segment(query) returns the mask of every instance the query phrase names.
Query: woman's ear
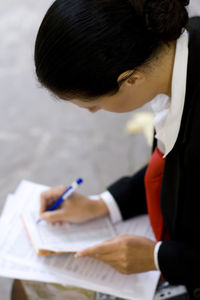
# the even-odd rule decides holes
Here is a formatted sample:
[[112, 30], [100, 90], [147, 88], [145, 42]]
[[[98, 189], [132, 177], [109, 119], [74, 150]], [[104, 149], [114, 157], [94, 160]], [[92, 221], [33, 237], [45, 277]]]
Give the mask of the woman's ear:
[[119, 85], [125, 84], [130, 86], [135, 85], [137, 85], [143, 83], [145, 80], [145, 75], [144, 73], [137, 70], [131, 70], [121, 73], [117, 80]]

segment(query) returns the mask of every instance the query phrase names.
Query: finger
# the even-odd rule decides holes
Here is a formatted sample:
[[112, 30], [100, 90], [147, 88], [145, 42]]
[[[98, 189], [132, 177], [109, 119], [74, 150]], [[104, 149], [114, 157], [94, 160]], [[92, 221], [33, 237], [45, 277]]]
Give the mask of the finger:
[[[109, 255], [103, 254], [105, 255], [100, 255], [96, 254], [96, 256], [90, 256], [93, 258], [103, 262], [109, 265], [116, 270], [121, 273], [126, 274], [126, 272], [123, 267], [124, 266], [121, 266], [119, 262], [120, 262], [120, 257], [119, 259], [113, 258], [113, 253], [111, 254], [107, 254]], [[75, 254], [75, 258], [79, 258], [76, 256]]]
[[46, 212], [47, 204], [47, 198], [45, 194], [43, 193], [42, 192], [40, 199], [40, 214], [42, 214], [45, 210]]
[[66, 225], [70, 223], [67, 221], [63, 221], [62, 222], [61, 221], [62, 225]]
[[58, 195], [56, 196], [55, 197], [55, 193], [52, 189], [50, 190], [49, 190], [41, 194], [40, 201], [40, 213], [41, 213], [45, 212], [50, 205], [58, 199]]
[[40, 213], [42, 213], [46, 211], [49, 206], [50, 205], [58, 199], [62, 194], [65, 190], [65, 187], [63, 186], [59, 186], [61, 187], [55, 187], [57, 188], [50, 189], [42, 193], [41, 193]]
[[103, 244], [88, 248], [81, 251], [77, 252], [76, 257], [82, 257], [87, 256], [96, 257], [98, 255], [107, 254], [105, 253], [110, 253], [111, 251], [111, 249], [110, 244], [107, 243], [103, 243]]
[[62, 222], [57, 221], [57, 222], [54, 223], [55, 226], [60, 227]]
[[62, 223], [64, 222], [60, 221], [56, 223], [58, 224], [57, 225], [60, 227], [64, 224]]
[[52, 225], [55, 227], [57, 223], [58, 222], [51, 222], [51, 226]]
[[[116, 269], [119, 270], [120, 268], [121, 267], [117, 264], [119, 264], [119, 260], [113, 259], [112, 255], [111, 254], [107, 255], [101, 255], [95, 254], [97, 255], [93, 255], [89, 256], [91, 257], [98, 260], [110, 265], [111, 266]], [[78, 258], [83, 256], [78, 256], [78, 252], [75, 256], [75, 258]]]
[[117, 265], [119, 262], [119, 260], [114, 258], [113, 255], [114, 254], [109, 253], [111, 254], [106, 254], [100, 255], [102, 254], [96, 254], [96, 256], [91, 256], [96, 259], [104, 262], [105, 263], [112, 265]]
[[40, 213], [40, 217], [41, 219], [51, 223], [55, 223], [64, 221], [65, 220], [67, 216], [66, 217], [66, 212], [65, 212], [61, 209], [57, 209], [59, 210], [56, 210], [52, 212], [48, 212], [48, 211], [41, 214]]

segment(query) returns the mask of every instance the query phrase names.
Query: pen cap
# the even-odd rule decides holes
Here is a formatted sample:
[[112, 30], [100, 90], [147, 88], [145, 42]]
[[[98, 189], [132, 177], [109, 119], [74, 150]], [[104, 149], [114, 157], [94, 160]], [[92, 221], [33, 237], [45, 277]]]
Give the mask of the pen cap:
[[71, 188], [75, 190], [75, 188], [76, 190], [78, 186], [83, 183], [83, 180], [80, 178], [78, 179], [72, 183]]
[[82, 184], [83, 183], [83, 179], [80, 178], [76, 181], [78, 185]]

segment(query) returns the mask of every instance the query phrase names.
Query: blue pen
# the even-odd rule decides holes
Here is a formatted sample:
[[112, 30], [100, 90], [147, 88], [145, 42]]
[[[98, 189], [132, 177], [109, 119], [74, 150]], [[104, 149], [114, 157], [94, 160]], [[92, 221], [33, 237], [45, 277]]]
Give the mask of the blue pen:
[[[66, 200], [75, 192], [79, 185], [83, 183], [83, 179], [80, 178], [78, 179], [72, 183], [60, 197], [47, 211], [53, 211], [55, 210]], [[40, 218], [37, 222], [37, 224], [41, 221]]]

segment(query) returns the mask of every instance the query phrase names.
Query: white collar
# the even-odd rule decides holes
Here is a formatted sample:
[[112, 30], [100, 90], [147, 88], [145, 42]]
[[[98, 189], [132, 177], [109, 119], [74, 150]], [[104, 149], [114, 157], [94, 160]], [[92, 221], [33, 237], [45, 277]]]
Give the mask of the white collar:
[[187, 30], [184, 32], [177, 41], [172, 80], [172, 93], [171, 100], [168, 96], [161, 94], [154, 98], [151, 103], [153, 111], [155, 115], [155, 121], [156, 137], [158, 140], [158, 146], [160, 150], [164, 153], [164, 157], [166, 157], [172, 149], [177, 139], [180, 128], [184, 105], [185, 100], [186, 86], [187, 73], [188, 51], [188, 43], [189, 39]]

